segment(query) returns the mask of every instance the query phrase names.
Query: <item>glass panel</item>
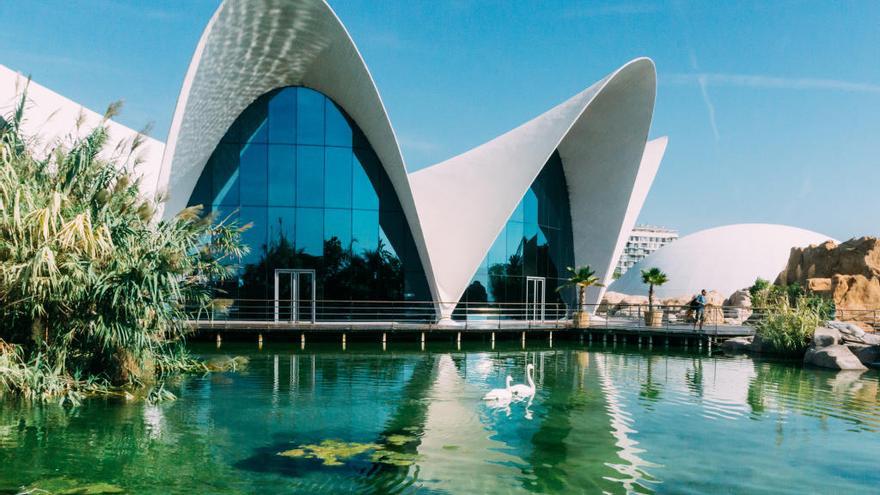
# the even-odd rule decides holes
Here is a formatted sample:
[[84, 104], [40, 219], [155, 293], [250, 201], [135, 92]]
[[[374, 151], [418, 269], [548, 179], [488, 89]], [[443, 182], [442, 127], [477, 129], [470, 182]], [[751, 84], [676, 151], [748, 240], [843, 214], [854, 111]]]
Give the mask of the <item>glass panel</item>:
[[365, 251], [376, 250], [378, 242], [378, 211], [372, 210], [354, 210], [352, 216], [352, 233], [353, 253], [360, 255]]
[[220, 144], [212, 156], [210, 170], [213, 175], [213, 193], [214, 199], [212, 203], [215, 205], [239, 205], [239, 194], [238, 145], [230, 144]]
[[324, 96], [314, 90], [301, 87], [297, 89], [297, 143], [301, 144], [324, 145]]
[[242, 233], [242, 241], [251, 248], [251, 252], [242, 260], [242, 264], [254, 264], [258, 263], [264, 258], [267, 232], [266, 209], [259, 207], [241, 207], [239, 215], [240, 222], [244, 225], [250, 223], [251, 227]]
[[262, 206], [267, 204], [267, 146], [264, 144], [248, 144], [243, 146], [241, 153], [240, 164], [240, 200], [242, 205]]
[[309, 146], [297, 146], [296, 175], [296, 194], [297, 206], [304, 207], [323, 207], [323, 185], [324, 169], [323, 165], [324, 151], [323, 147]]
[[352, 226], [352, 217], [351, 210], [345, 209], [326, 209], [324, 215], [324, 240], [328, 242], [335, 238], [339, 243], [343, 251], [347, 251], [350, 247]]
[[296, 225], [296, 248], [304, 254], [312, 256], [321, 256], [323, 251], [323, 210], [314, 208], [297, 208]]
[[[376, 165], [370, 153], [356, 151], [354, 155], [353, 172], [353, 207], [359, 209], [379, 209], [379, 197], [369, 176], [376, 170]], [[369, 169], [370, 174], [366, 173]]]
[[267, 142], [267, 97], [261, 97], [248, 107], [235, 122], [231, 132], [227, 134], [227, 138], [239, 143], [263, 143]]
[[273, 143], [295, 143], [296, 135], [296, 92], [294, 88], [284, 88], [274, 95], [268, 103], [269, 109], [269, 141]]
[[523, 221], [526, 223], [538, 224], [538, 197], [533, 189], [529, 189], [526, 193], [522, 201]]
[[326, 135], [326, 145], [331, 146], [339, 146], [352, 147], [352, 128], [342, 111], [336, 104], [329, 99], [325, 99]]
[[292, 145], [269, 145], [268, 150], [268, 204], [272, 206], [295, 206], [295, 179], [296, 147]]
[[[296, 213], [295, 208], [267, 208], [268, 241], [270, 249], [283, 250], [292, 250], [295, 238], [295, 225]], [[288, 267], [278, 267], [281, 268], [290, 268]]]
[[326, 148], [325, 161], [325, 207], [342, 208], [351, 208], [352, 202], [352, 151], [348, 148]]

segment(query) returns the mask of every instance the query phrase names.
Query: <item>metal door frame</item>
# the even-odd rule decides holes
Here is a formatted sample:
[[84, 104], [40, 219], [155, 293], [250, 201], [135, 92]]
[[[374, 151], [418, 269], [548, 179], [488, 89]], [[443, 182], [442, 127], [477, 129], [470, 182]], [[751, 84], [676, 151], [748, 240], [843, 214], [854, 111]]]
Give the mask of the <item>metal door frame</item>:
[[310, 299], [311, 313], [310, 322], [315, 324], [316, 318], [316, 273], [314, 269], [275, 269], [274, 274], [274, 321], [279, 323], [279, 311], [280, 307], [279, 288], [279, 275], [286, 275], [290, 277], [291, 289], [290, 303], [291, 307], [290, 322], [300, 322], [299, 317], [300, 313], [299, 308], [300, 302], [298, 298], [299, 294], [300, 276], [309, 275], [311, 282], [311, 301]]
[[[533, 321], [544, 321], [545, 317], [546, 293], [546, 277], [527, 276], [526, 279], [526, 318]], [[531, 298], [530, 296], [529, 287], [532, 286]], [[537, 290], [540, 285], [540, 292]]]

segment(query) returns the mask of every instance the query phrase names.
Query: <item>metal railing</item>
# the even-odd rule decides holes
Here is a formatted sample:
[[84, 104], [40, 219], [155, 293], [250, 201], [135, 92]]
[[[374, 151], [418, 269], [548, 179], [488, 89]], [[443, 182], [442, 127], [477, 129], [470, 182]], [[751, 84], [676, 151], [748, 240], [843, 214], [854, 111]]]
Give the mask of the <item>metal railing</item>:
[[[512, 326], [531, 328], [565, 328], [574, 326], [572, 308], [565, 304], [557, 303], [532, 304], [528, 303], [464, 302], [361, 300], [303, 300], [298, 302], [295, 312], [290, 301], [251, 299], [218, 299], [208, 308], [188, 308], [189, 320], [195, 322], [255, 322], [287, 324], [325, 323], [330, 324], [387, 324], [457, 325], [462, 328], [488, 329]], [[681, 332], [689, 328], [696, 331], [700, 330], [695, 311], [686, 306], [654, 304], [653, 310], [662, 314], [658, 322], [646, 317], [651, 308], [644, 304], [622, 305], [594, 304], [585, 306], [584, 310], [590, 314], [589, 327], [593, 329], [615, 329]], [[754, 327], [766, 314], [765, 309], [708, 305], [703, 312], [702, 333], [719, 335], [734, 330]], [[838, 310], [837, 320], [854, 321], [880, 330], [880, 309], [874, 310]], [[441, 308], [453, 308], [451, 321], [437, 321]]]

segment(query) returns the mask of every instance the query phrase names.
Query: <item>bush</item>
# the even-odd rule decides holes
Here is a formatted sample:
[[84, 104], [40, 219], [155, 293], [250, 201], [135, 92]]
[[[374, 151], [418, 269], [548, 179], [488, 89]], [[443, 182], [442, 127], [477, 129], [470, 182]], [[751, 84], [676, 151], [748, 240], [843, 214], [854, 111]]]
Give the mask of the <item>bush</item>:
[[5, 366], [0, 372], [0, 385], [30, 399], [68, 395], [68, 390], [83, 390], [95, 384], [138, 385], [152, 383], [160, 374], [192, 366], [180, 350], [187, 331], [184, 311], [187, 305], [208, 305], [212, 295], [207, 283], [233, 274], [233, 262], [244, 253], [240, 245], [241, 228], [202, 215], [200, 207], [187, 208], [168, 221], [155, 221], [158, 202], [142, 195], [136, 180], [128, 173], [138, 165], [137, 151], [142, 139], [105, 151], [108, 136], [105, 122], [118, 107], [112, 105], [103, 123], [80, 139], [78, 129], [44, 157], [30, 151], [32, 141], [21, 133], [26, 98], [24, 94], [12, 115], [0, 120], [0, 322], [0, 338]]
[[834, 303], [818, 296], [810, 296], [798, 295], [792, 303], [790, 296], [793, 292], [774, 285], [757, 294], [763, 303], [764, 315], [755, 328], [755, 333], [761, 337], [761, 342], [769, 352], [782, 355], [796, 357], [803, 356], [817, 327], [829, 319], [833, 319]]

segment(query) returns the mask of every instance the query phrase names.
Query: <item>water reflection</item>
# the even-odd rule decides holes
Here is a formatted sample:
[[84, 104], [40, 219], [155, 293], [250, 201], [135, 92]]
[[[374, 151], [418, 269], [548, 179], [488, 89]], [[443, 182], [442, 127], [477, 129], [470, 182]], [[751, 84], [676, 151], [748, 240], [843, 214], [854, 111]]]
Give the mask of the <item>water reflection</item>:
[[[345, 353], [314, 343], [306, 353], [269, 343], [243, 373], [187, 377], [173, 387], [180, 400], [158, 405], [92, 401], [77, 409], [29, 408], [6, 402], [0, 412], [0, 494], [59, 475], [92, 482], [109, 482], [139, 493], [195, 492], [394, 493], [420, 490], [452, 493], [579, 492], [633, 493], [734, 492], [801, 493], [799, 466], [809, 465], [817, 480], [810, 490], [864, 491], [880, 480], [872, 460], [880, 453], [877, 375], [816, 372], [787, 364], [738, 358], [659, 354], [619, 346], [614, 352], [598, 352], [579, 346], [521, 352], [518, 343], [499, 342], [494, 352], [422, 352], [391, 345], [385, 353], [354, 344]], [[535, 366], [536, 395], [493, 411], [481, 397], [511, 374], [520, 382], [529, 363]], [[333, 463], [306, 454], [280, 455], [306, 446], [331, 450]], [[224, 352], [240, 354], [247, 349], [224, 343]], [[839, 459], [848, 458], [846, 476], [840, 475]], [[748, 472], [746, 478], [732, 475], [737, 470]], [[849, 455], [857, 444], [860, 456]]]

